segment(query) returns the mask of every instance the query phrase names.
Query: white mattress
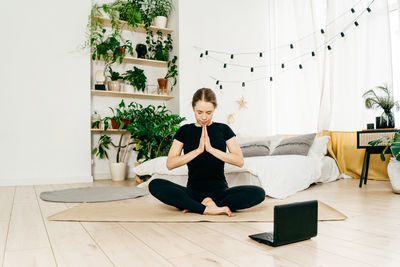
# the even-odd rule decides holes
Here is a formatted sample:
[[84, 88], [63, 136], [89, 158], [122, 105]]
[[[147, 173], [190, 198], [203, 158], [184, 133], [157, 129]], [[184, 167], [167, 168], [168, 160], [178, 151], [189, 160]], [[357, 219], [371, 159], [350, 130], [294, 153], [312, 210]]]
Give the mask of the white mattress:
[[[243, 168], [240, 168], [227, 164], [228, 165], [225, 169], [225, 175], [229, 186], [246, 185], [255, 185], [263, 187], [267, 195], [276, 198], [282, 199], [287, 197], [307, 188], [313, 183], [317, 183], [329, 182], [338, 179], [340, 174], [337, 166], [335, 160], [327, 156], [321, 159], [314, 158], [295, 155], [287, 155], [283, 156], [273, 156], [245, 158], [245, 164]], [[146, 187], [151, 180], [155, 178], [161, 178], [166, 179], [181, 185], [185, 186], [187, 182], [187, 175], [176, 175], [154, 174], [150, 180], [139, 185], [139, 187]]]

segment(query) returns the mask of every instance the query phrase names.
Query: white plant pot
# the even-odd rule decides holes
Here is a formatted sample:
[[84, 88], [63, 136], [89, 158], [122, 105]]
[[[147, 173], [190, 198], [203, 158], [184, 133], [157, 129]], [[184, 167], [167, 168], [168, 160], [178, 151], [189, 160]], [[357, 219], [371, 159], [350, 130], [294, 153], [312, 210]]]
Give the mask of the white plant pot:
[[135, 91], [133, 86], [132, 85], [128, 83], [124, 83], [124, 92], [134, 93], [133, 92]]
[[387, 169], [389, 178], [394, 192], [395, 193], [399, 194], [400, 192], [400, 162], [395, 159], [397, 158], [392, 157], [389, 162]]
[[118, 81], [108, 81], [108, 90], [111, 91], [120, 91], [120, 82]]
[[166, 28], [167, 20], [167, 18], [163, 16], [158, 16], [154, 18], [153, 23], [154, 26], [160, 28]]
[[126, 163], [110, 163], [110, 170], [112, 181], [121, 181], [125, 180], [126, 172]]

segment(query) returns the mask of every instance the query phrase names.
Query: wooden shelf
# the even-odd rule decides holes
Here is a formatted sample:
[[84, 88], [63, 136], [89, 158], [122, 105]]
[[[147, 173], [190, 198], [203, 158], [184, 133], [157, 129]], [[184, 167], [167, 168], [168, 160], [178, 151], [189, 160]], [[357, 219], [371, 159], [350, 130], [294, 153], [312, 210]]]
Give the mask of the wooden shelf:
[[[123, 63], [133, 64], [150, 66], [157, 67], [166, 67], [168, 66], [168, 62], [164, 61], [154, 60], [138, 58], [131, 57], [129, 56], [125, 56], [123, 60]], [[94, 53], [91, 53], [91, 57], [92, 59], [92, 54]], [[97, 58], [94, 60], [97, 61]], [[119, 62], [119, 59], [116, 61]], [[103, 58], [99, 59], [102, 60], [102, 59]]]
[[100, 133], [115, 134], [130, 133], [126, 130], [112, 129], [103, 130], [105, 129], [97, 129], [91, 128], [91, 132], [94, 133]]
[[169, 95], [158, 95], [154, 94], [136, 93], [121, 92], [115, 91], [93, 90], [91, 90], [91, 95], [96, 96], [111, 96], [120, 97], [135, 98], [154, 99], [159, 99], [168, 100], [173, 98], [173, 96]]
[[[146, 33], [146, 31], [144, 27], [144, 24], [138, 24], [138, 27], [133, 28], [125, 21], [118, 20], [119, 24], [120, 22], [120, 27], [122, 30], [126, 30], [135, 32]], [[160, 31], [164, 34], [172, 33], [173, 31], [172, 29], [166, 28], [160, 28], [152, 26], [150, 26], [149, 29], [150, 30], [154, 32]], [[107, 27], [111, 28], [111, 19], [103, 17], [94, 17], [97, 19], [101, 20], [104, 26]]]

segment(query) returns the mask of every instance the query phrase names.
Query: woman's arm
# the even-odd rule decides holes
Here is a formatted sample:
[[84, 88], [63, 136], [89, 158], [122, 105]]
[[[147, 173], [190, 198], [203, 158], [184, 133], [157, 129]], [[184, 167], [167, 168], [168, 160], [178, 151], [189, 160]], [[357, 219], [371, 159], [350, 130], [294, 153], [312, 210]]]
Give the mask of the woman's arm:
[[[167, 160], [167, 165], [168, 171], [186, 164], [199, 155], [204, 152], [204, 142], [202, 147], [201, 145], [201, 140], [200, 143], [200, 147], [190, 152], [183, 155], [181, 155], [182, 150], [183, 146], [183, 143], [175, 139], [174, 139], [169, 152]], [[203, 147], [203, 150], [200, 148]]]
[[207, 130], [204, 126], [205, 134], [205, 145], [206, 151], [213, 155], [217, 158], [227, 163], [235, 165], [239, 167], [243, 167], [244, 163], [243, 156], [242, 152], [237, 142], [236, 137], [233, 137], [226, 141], [226, 144], [228, 148], [229, 152], [229, 153], [224, 152], [218, 149], [213, 148], [211, 145], [209, 137], [207, 131]]

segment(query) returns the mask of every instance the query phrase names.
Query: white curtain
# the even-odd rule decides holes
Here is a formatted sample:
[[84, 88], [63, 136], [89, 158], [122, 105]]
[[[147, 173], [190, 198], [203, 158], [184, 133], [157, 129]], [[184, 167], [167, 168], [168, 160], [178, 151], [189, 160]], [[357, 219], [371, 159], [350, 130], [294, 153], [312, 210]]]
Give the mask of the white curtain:
[[[270, 39], [267, 45], [268, 49], [272, 49], [269, 57], [271, 66], [269, 72], [274, 74], [274, 80], [271, 84], [270, 97], [271, 116], [270, 127], [274, 133], [304, 133], [324, 130], [353, 131], [365, 129], [367, 123], [373, 123], [376, 116], [380, 115], [380, 111], [367, 110], [364, 106], [362, 95], [367, 90], [383, 84], [392, 85], [392, 69], [390, 32], [387, 0], [329, 0], [325, 1], [317, 0], [270, 0], [268, 4], [267, 28]], [[371, 13], [365, 10], [370, 5]], [[311, 56], [311, 51], [315, 51], [315, 57]], [[341, 31], [346, 36], [340, 37]], [[356, 19], [358, 26], [353, 25]], [[354, 14], [350, 11], [353, 6]], [[326, 47], [330, 44], [331, 50]], [[293, 44], [292, 50], [289, 44]]]

